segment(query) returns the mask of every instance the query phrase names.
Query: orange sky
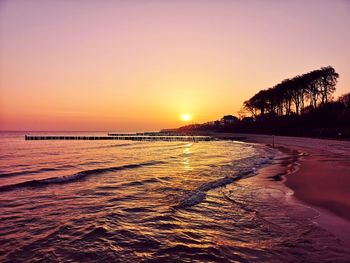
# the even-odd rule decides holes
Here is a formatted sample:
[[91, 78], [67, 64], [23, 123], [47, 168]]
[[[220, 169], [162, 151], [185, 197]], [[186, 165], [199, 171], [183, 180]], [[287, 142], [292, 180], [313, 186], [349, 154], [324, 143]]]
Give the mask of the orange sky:
[[277, 1], [202, 1], [198, 0], [180, 1], [88, 1], [65, 1], [5, 0], [0, 2], [0, 130], [96, 130], [125, 131], [156, 130], [184, 125], [179, 116], [184, 113], [192, 114], [193, 122], [199, 123], [221, 118], [225, 114], [237, 114], [243, 102], [259, 90], [270, 87], [286, 78], [331, 64], [341, 74], [336, 96], [350, 91], [350, 1], [343, 0]]

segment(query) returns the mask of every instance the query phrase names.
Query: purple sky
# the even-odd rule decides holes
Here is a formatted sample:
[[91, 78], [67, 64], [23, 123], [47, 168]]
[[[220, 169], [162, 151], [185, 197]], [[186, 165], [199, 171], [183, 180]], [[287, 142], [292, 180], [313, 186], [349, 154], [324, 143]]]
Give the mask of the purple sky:
[[191, 0], [185, 1], [143, 1], [33, 0], [2, 0], [0, 4], [0, 129], [5, 130], [153, 130], [165, 127], [175, 127], [181, 125], [180, 115], [186, 113], [191, 114], [194, 122], [203, 122], [220, 118], [223, 114], [236, 114], [243, 102], [259, 90], [272, 86], [286, 78], [325, 66], [332, 65], [340, 75], [336, 96], [350, 91], [350, 1], [343, 0], [277, 1], [250, 0], [210, 1]]

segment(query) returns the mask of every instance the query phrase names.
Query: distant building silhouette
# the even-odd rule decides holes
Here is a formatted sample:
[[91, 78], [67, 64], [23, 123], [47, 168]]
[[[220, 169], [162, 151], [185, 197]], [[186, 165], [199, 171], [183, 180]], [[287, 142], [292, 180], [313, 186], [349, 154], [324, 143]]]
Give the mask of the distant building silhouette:
[[220, 120], [220, 124], [222, 125], [233, 124], [238, 122], [239, 120], [238, 118], [232, 115], [226, 115]]

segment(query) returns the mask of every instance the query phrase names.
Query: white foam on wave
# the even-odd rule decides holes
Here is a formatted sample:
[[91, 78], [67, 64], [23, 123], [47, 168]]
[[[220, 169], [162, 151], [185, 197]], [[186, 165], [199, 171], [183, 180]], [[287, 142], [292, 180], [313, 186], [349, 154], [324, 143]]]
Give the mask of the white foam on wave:
[[243, 178], [254, 176], [256, 172], [260, 167], [270, 163], [273, 161], [274, 158], [271, 154], [270, 156], [257, 158], [257, 156], [252, 156], [244, 159], [238, 160], [231, 165], [239, 170], [237, 173], [231, 176], [226, 176], [223, 178], [202, 184], [195, 190], [191, 191], [182, 198], [180, 200], [176, 207], [180, 208], [189, 207], [193, 206], [202, 202], [206, 197], [208, 191], [221, 187], [225, 186]]
[[244, 177], [252, 176], [254, 174], [254, 170], [250, 169], [252, 170], [244, 170], [237, 174], [233, 176], [228, 176], [217, 180], [202, 184], [199, 188], [190, 192], [181, 199], [179, 203], [176, 207], [188, 207], [201, 203], [206, 197], [206, 193], [211, 190], [230, 184]]

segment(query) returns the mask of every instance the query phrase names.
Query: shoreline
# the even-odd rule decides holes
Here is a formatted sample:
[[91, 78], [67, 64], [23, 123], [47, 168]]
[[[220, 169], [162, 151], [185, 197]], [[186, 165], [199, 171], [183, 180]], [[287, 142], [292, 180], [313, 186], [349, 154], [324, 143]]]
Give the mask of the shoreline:
[[[284, 136], [274, 136], [274, 140], [275, 148], [285, 154], [289, 154], [298, 152], [300, 156], [295, 161], [298, 165], [297, 169], [291, 168], [286, 174], [279, 176], [285, 178], [281, 181], [285, 186], [292, 190], [292, 197], [298, 201], [316, 210], [319, 214], [313, 221], [320, 226], [336, 236], [350, 246], [350, 145], [350, 141], [342, 141]], [[249, 134], [227, 133], [204, 133], [219, 139], [228, 139], [252, 143], [262, 144], [272, 147], [273, 140], [271, 136], [267, 135]]]

